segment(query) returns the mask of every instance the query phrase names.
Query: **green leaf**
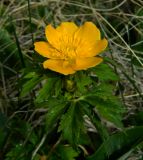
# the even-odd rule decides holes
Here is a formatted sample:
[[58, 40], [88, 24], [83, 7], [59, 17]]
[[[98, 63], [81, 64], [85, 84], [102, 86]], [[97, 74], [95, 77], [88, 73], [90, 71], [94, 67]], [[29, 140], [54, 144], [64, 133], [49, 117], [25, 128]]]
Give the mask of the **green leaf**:
[[80, 134], [81, 136], [81, 132], [84, 130], [83, 121], [83, 113], [82, 109], [78, 103], [79, 102], [71, 102], [71, 103], [67, 112], [62, 116], [60, 124], [58, 131], [62, 131], [62, 132], [64, 139], [68, 140], [71, 144], [75, 146], [77, 143], [78, 145]]
[[33, 90], [35, 86], [41, 81], [42, 81], [43, 77], [38, 76], [40, 75], [35, 75], [32, 79], [28, 80], [22, 87], [22, 92], [21, 90], [20, 96], [23, 97], [27, 94], [31, 92], [32, 88]]
[[49, 130], [51, 130], [61, 116], [66, 109], [67, 107], [67, 102], [53, 98], [51, 99], [47, 102], [49, 104], [49, 108], [48, 112], [46, 116], [46, 131]]
[[[30, 72], [29, 70], [28, 74], [27, 74], [22, 78], [26, 79], [30, 79], [36, 76], [36, 73], [34, 72]], [[24, 69], [23, 72], [24, 74]]]
[[62, 79], [60, 77], [55, 83], [55, 95], [56, 97], [61, 96], [61, 90], [63, 86], [62, 81]]
[[93, 73], [98, 76], [101, 81], [112, 81], [110, 80], [115, 81], [119, 80], [119, 77], [116, 75], [111, 67], [108, 67], [110, 66], [104, 63], [101, 64], [92, 69]]
[[19, 135], [19, 137], [13, 137], [14, 144], [15, 143], [20, 141], [18, 140], [25, 139], [26, 139], [27, 142], [31, 142], [29, 143], [34, 145], [38, 142], [38, 138], [33, 128], [30, 124], [30, 123], [27, 122], [18, 118], [14, 120], [13, 120], [11, 125], [10, 128], [14, 131], [12, 132]]
[[137, 113], [131, 114], [125, 119], [124, 118], [124, 123], [125, 123], [135, 126], [142, 126], [143, 122], [143, 111], [138, 111]]
[[6, 156], [5, 160], [24, 160], [31, 159], [31, 153], [30, 155], [31, 149], [34, 149], [32, 148], [34, 147], [29, 144], [25, 146], [22, 144], [18, 144], [14, 146], [6, 155]]
[[80, 73], [79, 71], [77, 75], [76, 73], [75, 79], [78, 90], [80, 93], [84, 93], [86, 90], [86, 86], [87, 86], [92, 83], [91, 79], [87, 74], [82, 71], [80, 71]]
[[57, 151], [58, 151], [61, 157], [60, 156], [61, 160], [75, 160], [75, 159], [78, 155], [79, 153], [76, 151], [70, 146], [63, 146], [61, 145], [59, 146]]
[[96, 108], [99, 113], [100, 116], [111, 122], [117, 126], [117, 127], [122, 128], [123, 128], [122, 121], [121, 123], [122, 119], [123, 107], [119, 101], [119, 100], [115, 98], [117, 97], [110, 96], [112, 97], [111, 99], [108, 97], [101, 97], [101, 94], [100, 97], [97, 93], [95, 94], [91, 94], [87, 95], [84, 97], [84, 101], [85, 101]]
[[143, 141], [143, 126], [139, 127], [137, 127], [126, 129], [125, 131], [116, 133], [108, 138], [100, 147], [93, 155], [87, 158], [87, 160], [101, 160], [116, 159], [118, 158], [127, 152], [133, 147], [137, 145]]
[[96, 128], [101, 137], [103, 141], [109, 136], [107, 129], [106, 130], [105, 126], [100, 119], [91, 106], [86, 103], [82, 101], [79, 101], [79, 103], [84, 110], [85, 113], [89, 118]]
[[55, 150], [55, 152], [51, 155], [49, 159], [52, 160], [60, 160], [58, 159], [63, 160], [77, 160], [75, 159], [79, 154], [79, 152], [74, 150], [71, 146], [67, 145], [58, 145], [58, 146]]
[[[6, 155], [6, 160], [13, 160], [17, 159], [20, 160], [21, 159], [22, 160], [26, 160], [24, 158], [20, 156], [23, 151], [24, 153], [24, 147], [18, 144], [19, 145], [17, 145], [10, 150]], [[19, 157], [20, 157], [20, 158], [19, 159]]]
[[47, 98], [51, 95], [53, 88], [54, 90], [54, 86], [57, 80], [57, 78], [48, 78], [46, 82], [43, 86], [41, 90], [40, 90], [36, 99], [36, 102], [39, 103], [43, 101], [49, 99]]
[[102, 103], [98, 103], [96, 106], [96, 108], [101, 116], [107, 120], [111, 122], [116, 126], [120, 128], [123, 128], [123, 125], [121, 121], [122, 121], [122, 110], [119, 108], [122, 107], [117, 105], [113, 102], [111, 101], [105, 102], [105, 101]]

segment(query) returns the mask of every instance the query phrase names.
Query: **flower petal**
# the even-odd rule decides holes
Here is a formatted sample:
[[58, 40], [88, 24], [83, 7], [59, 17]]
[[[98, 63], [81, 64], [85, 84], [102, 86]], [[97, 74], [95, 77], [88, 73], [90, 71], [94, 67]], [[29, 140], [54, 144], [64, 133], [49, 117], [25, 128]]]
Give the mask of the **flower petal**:
[[59, 38], [60, 40], [61, 33], [57, 31], [54, 27], [53, 28], [51, 24], [49, 25], [47, 25], [45, 31], [46, 37], [48, 41], [53, 47], [58, 48], [59, 48]]
[[103, 61], [103, 59], [99, 57], [88, 57], [90, 58], [86, 58], [80, 59], [82, 58], [76, 59], [76, 64], [73, 68], [76, 70], [80, 70], [85, 69], [85, 70], [89, 68], [93, 67], [97, 65]]
[[62, 22], [61, 25], [56, 28], [56, 30], [62, 34], [62, 35], [71, 36], [78, 30], [78, 28], [74, 22]]
[[39, 53], [41, 55], [48, 58], [57, 59], [63, 59], [64, 58], [62, 54], [59, 52], [58, 51], [58, 50], [54, 48], [47, 42], [42, 41], [40, 42], [36, 42], [34, 43], [35, 49], [35, 51]]
[[66, 75], [75, 73], [75, 72], [72, 68], [72, 67], [67, 65], [65, 68], [64, 62], [66, 61], [62, 60], [59, 60], [49, 59], [47, 60], [43, 63], [43, 65], [45, 69], [49, 69], [62, 74]]
[[62, 48], [64, 44], [68, 44], [72, 42], [73, 41], [73, 37], [74, 33], [78, 30], [78, 28], [75, 23], [71, 22], [63, 22], [62, 24], [55, 29], [55, 28], [51, 26], [53, 25], [47, 25], [46, 29], [45, 30], [46, 37], [48, 41], [51, 45], [57, 49], [61, 49]]
[[108, 44], [108, 42], [105, 38], [97, 42], [93, 50], [94, 51], [90, 53], [94, 53], [90, 55], [92, 56], [95, 56], [99, 54], [101, 52], [105, 50]]
[[46, 42], [42, 41], [38, 42], [35, 42], [34, 44], [35, 48], [34, 48], [36, 52], [37, 52], [41, 55], [45, 57], [50, 58], [51, 56], [51, 49], [50, 45]]
[[106, 49], [107, 45], [108, 45], [108, 41], [104, 38], [104, 39], [97, 41], [95, 42], [97, 43], [91, 44], [87, 45], [89, 44], [82, 46], [84, 47], [78, 47], [76, 51], [77, 52], [77, 56], [80, 57], [92, 57], [97, 55]]
[[85, 41], [91, 43], [95, 42], [96, 40], [100, 40], [101, 38], [100, 31], [96, 26], [94, 23], [90, 22], [86, 22], [80, 27], [79, 28], [75, 34], [75, 37], [79, 38], [83, 41]]

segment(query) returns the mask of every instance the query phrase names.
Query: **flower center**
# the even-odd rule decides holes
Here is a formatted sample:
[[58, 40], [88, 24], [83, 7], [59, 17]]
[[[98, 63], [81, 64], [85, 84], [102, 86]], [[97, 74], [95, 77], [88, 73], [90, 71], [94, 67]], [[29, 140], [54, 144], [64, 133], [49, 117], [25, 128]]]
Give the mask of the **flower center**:
[[73, 37], [69, 37], [65, 35], [66, 36], [62, 36], [60, 39], [59, 43], [59, 47], [57, 49], [56, 48], [54, 53], [53, 51], [53, 56], [59, 58], [57, 59], [61, 59], [65, 61], [65, 66], [74, 64], [76, 63], [76, 59], [77, 55], [76, 51], [78, 47], [81, 40], [77, 38]]
[[73, 44], [73, 42], [68, 42], [70, 43], [61, 43], [59, 50], [61, 56], [59, 57], [62, 59], [69, 62], [71, 64], [75, 63], [75, 59], [77, 55], [76, 52], [76, 47], [77, 49], [76, 45]]

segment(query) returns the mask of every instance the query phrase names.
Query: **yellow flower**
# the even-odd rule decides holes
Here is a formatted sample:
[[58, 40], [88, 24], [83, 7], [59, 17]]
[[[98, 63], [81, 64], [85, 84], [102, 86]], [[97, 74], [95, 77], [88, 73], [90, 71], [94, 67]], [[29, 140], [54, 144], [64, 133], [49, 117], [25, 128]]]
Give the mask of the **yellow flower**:
[[60, 73], [65, 75], [72, 74], [79, 70], [85, 70], [87, 69], [95, 66], [102, 62], [102, 58], [98, 57], [94, 57], [97, 55], [106, 48], [108, 43], [106, 39], [101, 39], [101, 37], [99, 29], [91, 22], [85, 22], [82, 26], [78, 27], [77, 25], [72, 22], [62, 22], [61, 25], [56, 28], [54, 28], [50, 25], [47, 26], [45, 30], [46, 38], [47, 38], [47, 42], [43, 41], [37, 42], [34, 43], [35, 47], [35, 51], [36, 51], [41, 55], [48, 58], [46, 61], [44, 61], [43, 65], [45, 69], [49, 69]]

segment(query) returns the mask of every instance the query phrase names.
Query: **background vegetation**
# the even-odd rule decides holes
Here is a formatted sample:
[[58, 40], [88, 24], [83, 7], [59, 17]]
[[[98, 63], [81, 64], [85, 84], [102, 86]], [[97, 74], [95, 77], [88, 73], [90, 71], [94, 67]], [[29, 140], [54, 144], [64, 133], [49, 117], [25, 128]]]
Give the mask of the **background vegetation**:
[[[78, 1], [64, 0], [2, 0], [0, 2], [0, 160], [44, 160], [48, 159], [53, 160], [72, 160], [76, 159], [99, 160], [142, 160], [143, 158], [143, 59], [143, 0], [80, 0]], [[73, 77], [65, 77], [43, 69], [41, 63], [44, 59], [33, 51], [33, 41], [44, 40], [44, 29], [47, 24], [51, 23], [56, 26], [64, 21], [73, 21], [79, 25], [86, 21], [92, 21], [99, 27], [102, 32], [103, 38], [104, 36], [108, 39], [109, 45], [107, 51], [101, 55], [105, 59], [102, 64], [86, 72], [79, 72]], [[72, 97], [74, 92], [76, 96]]]

